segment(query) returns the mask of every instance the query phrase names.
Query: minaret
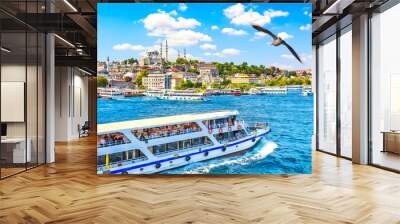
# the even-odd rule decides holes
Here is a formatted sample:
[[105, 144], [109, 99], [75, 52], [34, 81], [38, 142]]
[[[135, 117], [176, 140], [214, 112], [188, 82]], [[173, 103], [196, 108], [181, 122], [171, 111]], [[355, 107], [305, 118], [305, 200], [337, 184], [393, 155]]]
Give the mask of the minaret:
[[162, 62], [163, 57], [161, 56], [163, 56], [162, 52], [163, 50], [163, 46], [161, 41], [160, 46], [160, 57]]
[[166, 62], [168, 62], [168, 43], [166, 39]]
[[178, 50], [178, 57], [176, 58], [180, 58], [180, 50]]
[[184, 58], [186, 61], [186, 48], [184, 48]]
[[106, 68], [108, 72], [110, 64], [109, 60], [109, 56], [107, 56]]

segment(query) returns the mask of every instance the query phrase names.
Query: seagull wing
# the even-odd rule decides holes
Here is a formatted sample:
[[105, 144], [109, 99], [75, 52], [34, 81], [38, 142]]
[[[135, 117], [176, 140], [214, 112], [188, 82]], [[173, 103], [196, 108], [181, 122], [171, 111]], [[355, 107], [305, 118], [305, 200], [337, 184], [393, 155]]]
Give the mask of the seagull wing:
[[283, 40], [282, 39], [282, 44], [284, 44], [290, 51], [297, 60], [301, 63], [303, 63], [301, 59], [293, 48]]
[[268, 30], [260, 26], [256, 25], [252, 25], [253, 28], [261, 32], [269, 34], [274, 40], [275, 38], [276, 40], [277, 36]]

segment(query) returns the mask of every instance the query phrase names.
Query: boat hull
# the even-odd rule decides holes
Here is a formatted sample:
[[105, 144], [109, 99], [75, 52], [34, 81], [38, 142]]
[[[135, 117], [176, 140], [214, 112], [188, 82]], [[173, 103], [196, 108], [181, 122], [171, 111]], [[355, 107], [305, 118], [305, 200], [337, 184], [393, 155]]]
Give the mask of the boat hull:
[[270, 131], [270, 129], [266, 129], [261, 131], [256, 134], [248, 136], [242, 139], [222, 145], [221, 144], [197, 149], [190, 150], [183, 152], [177, 152], [176, 154], [162, 157], [155, 161], [145, 161], [139, 164], [120, 167], [116, 169], [104, 172], [98, 172], [98, 174], [106, 173], [115, 174], [150, 174], [157, 173], [191, 164], [196, 162], [200, 162], [221, 157], [230, 157], [244, 154], [248, 151], [253, 149], [256, 144], [260, 141], [260, 139]]

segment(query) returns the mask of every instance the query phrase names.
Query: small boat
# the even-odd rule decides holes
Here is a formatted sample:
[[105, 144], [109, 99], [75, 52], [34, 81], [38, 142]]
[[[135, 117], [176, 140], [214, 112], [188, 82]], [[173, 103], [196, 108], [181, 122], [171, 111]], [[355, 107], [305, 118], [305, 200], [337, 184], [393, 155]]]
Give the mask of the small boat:
[[163, 94], [163, 92], [159, 90], [148, 90], [143, 93], [145, 96], [152, 97], [158, 97]]
[[119, 99], [124, 98], [124, 92], [119, 89], [115, 88], [98, 88], [98, 97], [104, 99]]
[[302, 95], [305, 96], [311, 96], [313, 94], [312, 89], [312, 87], [310, 86], [303, 86], [302, 89]]
[[269, 95], [287, 95], [288, 93], [288, 87], [286, 86], [268, 86], [270, 87], [266, 87], [261, 90], [262, 94]]
[[163, 94], [162, 94], [157, 97], [158, 99], [167, 100], [188, 101], [205, 101], [206, 99], [203, 93], [192, 93], [168, 92]]
[[225, 157], [243, 154], [251, 149], [266, 135], [271, 131], [267, 124], [258, 122], [255, 126], [247, 125], [244, 121], [236, 119], [240, 112], [234, 110], [232, 111], [219, 111], [203, 113], [187, 114], [163, 117], [102, 124], [98, 125], [97, 148], [97, 174], [150, 174], [172, 169], [194, 163], [220, 157]]
[[239, 89], [235, 89], [233, 90], [232, 91], [232, 95], [237, 96], [241, 96], [241, 90]]

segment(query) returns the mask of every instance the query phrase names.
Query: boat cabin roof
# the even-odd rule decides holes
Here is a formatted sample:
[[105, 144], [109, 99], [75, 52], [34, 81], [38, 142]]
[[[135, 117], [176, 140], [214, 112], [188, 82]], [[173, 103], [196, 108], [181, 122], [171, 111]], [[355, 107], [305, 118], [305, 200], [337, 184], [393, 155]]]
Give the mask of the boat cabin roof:
[[204, 113], [196, 113], [170, 116], [151, 118], [146, 119], [134, 120], [120, 122], [116, 122], [103, 124], [99, 124], [97, 128], [99, 134], [104, 133], [123, 130], [128, 129], [136, 129], [156, 127], [164, 126], [197, 121], [199, 120], [203, 121], [204, 120], [217, 119], [240, 114], [236, 109], [231, 111], [220, 111]]

